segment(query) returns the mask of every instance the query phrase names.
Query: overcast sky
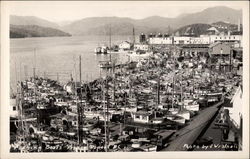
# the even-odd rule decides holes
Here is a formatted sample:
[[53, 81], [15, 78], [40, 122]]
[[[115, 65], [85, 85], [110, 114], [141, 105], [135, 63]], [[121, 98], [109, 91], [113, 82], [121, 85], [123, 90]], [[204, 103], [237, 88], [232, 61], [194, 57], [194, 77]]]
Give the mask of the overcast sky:
[[136, 19], [140, 19], [151, 16], [175, 17], [184, 13], [192, 13], [201, 11], [209, 7], [220, 6], [227, 6], [236, 9], [241, 9], [241, 2], [228, 1], [230, 2], [216, 1], [205, 2], [193, 1], [188, 2], [182, 1], [178, 2], [162, 1], [155, 2], [149, 1], [130, 1], [132, 2], [124, 1], [115, 2], [113, 1], [92, 1], [76, 1], [72, 2], [66, 1], [54, 1], [50, 2], [42, 1], [38, 1], [34, 2], [30, 1], [20, 1], [16, 2], [10, 1], [6, 3], [8, 3], [10, 14], [14, 15], [25, 16], [35, 16], [51, 21], [55, 22], [66, 21], [71, 21], [89, 17], [113, 16], [122, 17], [128, 17]]

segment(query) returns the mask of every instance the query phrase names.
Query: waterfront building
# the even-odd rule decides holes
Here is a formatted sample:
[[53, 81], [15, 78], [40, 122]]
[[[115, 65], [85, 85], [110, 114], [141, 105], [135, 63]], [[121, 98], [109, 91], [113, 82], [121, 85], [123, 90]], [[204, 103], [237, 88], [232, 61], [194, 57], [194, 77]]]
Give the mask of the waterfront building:
[[222, 34], [218, 35], [201, 35], [198, 37], [179, 36], [169, 37], [158, 37], [150, 36], [148, 40], [149, 44], [163, 44], [167, 45], [174, 44], [212, 44], [218, 42], [224, 42], [231, 43], [232, 46], [241, 47], [242, 47], [242, 35], [233, 35], [229, 34], [225, 35], [226, 34]]
[[241, 47], [242, 43], [242, 35], [211, 35], [209, 36], [210, 40], [210, 43], [222, 42], [226, 42], [230, 43], [234, 44], [232, 43], [237, 42]]
[[173, 40], [174, 44], [190, 44], [191, 43], [191, 39], [192, 37], [181, 36], [179, 37], [180, 36], [175, 36], [174, 38], [174, 42]]
[[149, 49], [149, 45], [147, 44], [135, 44], [134, 47], [135, 52], [137, 50], [148, 51]]
[[192, 55], [192, 54], [202, 56], [206, 56], [208, 53], [209, 49], [209, 45], [207, 44], [185, 44], [187, 45], [183, 45], [181, 48], [181, 51], [184, 57], [185, 56]]
[[132, 46], [130, 42], [126, 41], [123, 41], [123, 42], [119, 44], [119, 49], [124, 50], [129, 50], [131, 47]]
[[173, 37], [155, 37], [151, 36], [149, 39], [149, 44], [172, 44], [173, 39], [171, 38]]
[[18, 116], [18, 107], [16, 103], [16, 99], [10, 99], [10, 117], [14, 117], [14, 118]]

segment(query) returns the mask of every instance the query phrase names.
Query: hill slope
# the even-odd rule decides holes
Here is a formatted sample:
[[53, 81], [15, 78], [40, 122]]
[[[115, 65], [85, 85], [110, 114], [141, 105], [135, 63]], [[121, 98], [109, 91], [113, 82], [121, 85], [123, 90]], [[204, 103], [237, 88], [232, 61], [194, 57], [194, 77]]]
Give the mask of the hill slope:
[[10, 38], [16, 38], [33, 37], [45, 37], [62, 36], [72, 36], [69, 34], [64, 32], [57, 29], [47, 27], [43, 27], [35, 25], [10, 25]]
[[199, 24], [193, 24], [185, 26], [182, 27], [176, 30], [175, 29], [175, 34], [184, 35], [189, 35], [198, 36], [202, 34], [206, 33], [207, 29], [209, 29], [212, 25], [207, 24], [203, 24], [197, 23]]

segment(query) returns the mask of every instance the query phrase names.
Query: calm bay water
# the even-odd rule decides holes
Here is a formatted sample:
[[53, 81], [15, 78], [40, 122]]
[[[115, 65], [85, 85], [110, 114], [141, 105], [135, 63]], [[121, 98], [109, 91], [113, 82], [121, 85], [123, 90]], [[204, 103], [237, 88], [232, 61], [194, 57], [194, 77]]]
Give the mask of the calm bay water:
[[[33, 75], [33, 68], [36, 67], [36, 74], [40, 76], [46, 76], [52, 79], [59, 79], [60, 83], [64, 83], [70, 80], [70, 75], [71, 73], [74, 79], [79, 80], [79, 54], [82, 58], [82, 80], [89, 81], [97, 78], [106, 74], [108, 72], [101, 71], [98, 65], [99, 61], [109, 60], [109, 55], [96, 55], [93, 49], [99, 45], [105, 44], [109, 44], [109, 36], [73, 36], [71, 37], [53, 37], [35, 38], [13, 39], [10, 40], [10, 76], [11, 88], [14, 89], [16, 81], [23, 80], [28, 78]], [[131, 38], [128, 36], [112, 36], [112, 44], [118, 44], [124, 40], [128, 40]], [[119, 62], [124, 62], [128, 60], [127, 56], [124, 54], [112, 54], [112, 59], [115, 59]]]

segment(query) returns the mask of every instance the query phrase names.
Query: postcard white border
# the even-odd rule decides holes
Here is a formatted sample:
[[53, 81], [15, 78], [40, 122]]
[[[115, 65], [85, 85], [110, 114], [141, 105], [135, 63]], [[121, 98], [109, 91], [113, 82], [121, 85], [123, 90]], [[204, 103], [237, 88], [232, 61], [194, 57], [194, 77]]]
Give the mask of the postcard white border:
[[[8, 1], [1, 2], [1, 68], [1, 117], [1, 137], [0, 150], [1, 158], [42, 158], [138, 158], [136, 159], [143, 158], [239, 158], [249, 158], [249, 1], [228, 1], [228, 3], [234, 3], [242, 7], [243, 13], [243, 29], [244, 33], [243, 42], [243, 91], [244, 89], [243, 98], [244, 102], [243, 109], [243, 151], [231, 152], [217, 152], [219, 151], [211, 152], [170, 152], [157, 152], [153, 153], [149, 152], [134, 152], [128, 153], [120, 152], [100, 153], [102, 152], [92, 153], [31, 153], [27, 154], [15, 153], [9, 153], [9, 115], [8, 111], [9, 101], [9, 93], [10, 89], [9, 84], [9, 43], [9, 20], [8, 3]], [[176, 5], [181, 5], [181, 1], [176, 1]], [[206, 1], [200, 2], [203, 5], [205, 5]], [[128, 5], [129, 5], [129, 1], [126, 1]], [[145, 2], [150, 4], [150, 1]], [[99, 3], [105, 3], [104, 1]], [[214, 1], [215, 4], [217, 1]]]

